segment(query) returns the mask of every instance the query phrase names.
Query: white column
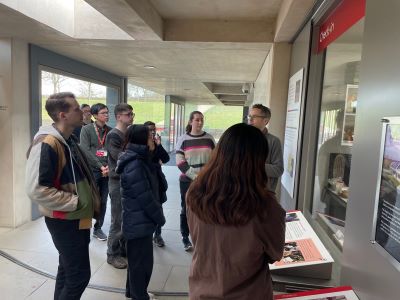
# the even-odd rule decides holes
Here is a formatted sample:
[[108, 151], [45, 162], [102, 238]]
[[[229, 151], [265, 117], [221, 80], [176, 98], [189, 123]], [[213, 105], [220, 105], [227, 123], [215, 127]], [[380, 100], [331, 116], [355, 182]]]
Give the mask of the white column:
[[23, 41], [15, 39], [0, 39], [0, 149], [0, 226], [16, 227], [30, 220], [31, 218], [31, 203], [25, 194], [24, 183], [26, 157], [25, 155], [30, 143], [30, 119], [29, 86], [29, 70], [28, 47], [27, 43]]

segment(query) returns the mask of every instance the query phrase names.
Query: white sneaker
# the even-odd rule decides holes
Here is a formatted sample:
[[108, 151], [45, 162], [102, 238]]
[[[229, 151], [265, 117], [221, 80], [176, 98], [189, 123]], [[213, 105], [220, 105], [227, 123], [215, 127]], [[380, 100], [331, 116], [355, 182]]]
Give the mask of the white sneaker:
[[150, 300], [158, 300], [155, 296], [154, 294], [148, 292], [148, 294], [150, 298]]

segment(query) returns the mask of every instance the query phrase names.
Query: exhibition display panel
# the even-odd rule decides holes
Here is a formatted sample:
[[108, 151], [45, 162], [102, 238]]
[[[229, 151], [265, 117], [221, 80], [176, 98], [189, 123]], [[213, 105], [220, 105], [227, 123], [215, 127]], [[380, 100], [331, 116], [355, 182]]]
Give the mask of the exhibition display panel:
[[284, 251], [283, 256], [281, 260], [270, 265], [271, 274], [309, 277], [313, 278], [328, 279], [331, 277], [332, 269], [332, 265], [334, 261], [330, 254], [316, 234], [304, 216], [300, 211], [291, 211], [286, 214], [286, 231]]

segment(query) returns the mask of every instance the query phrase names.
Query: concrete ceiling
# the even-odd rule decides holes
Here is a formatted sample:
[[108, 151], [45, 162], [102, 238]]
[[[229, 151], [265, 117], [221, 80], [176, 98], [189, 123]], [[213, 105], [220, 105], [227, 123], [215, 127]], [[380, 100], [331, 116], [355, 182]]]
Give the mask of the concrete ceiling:
[[[310, 8], [310, 0], [200, 0], [196, 1], [176, 0], [110, 0], [104, 1], [86, 0], [97, 12], [89, 15], [86, 5], [85, 15], [87, 22], [94, 25], [89, 28], [83, 21], [75, 22], [75, 36], [68, 35], [49, 24], [44, 24], [28, 14], [9, 5], [10, 0], [0, 0], [0, 37], [19, 38], [119, 75], [128, 77], [131, 83], [161, 94], [179, 96], [191, 102], [212, 104], [223, 103], [221, 99], [225, 99], [225, 104], [232, 104], [229, 100], [230, 85], [235, 85], [237, 90], [245, 83], [251, 83], [255, 81], [276, 36], [275, 25], [278, 18], [285, 25], [285, 35], [291, 22], [287, 17], [278, 15], [283, 5], [290, 8], [292, 2], [305, 2], [302, 13], [303, 19]], [[46, 7], [40, 7], [49, 2], [41, 0], [19, 1], [38, 6], [43, 13], [47, 15]], [[83, 0], [75, 0], [75, 15], [78, 7], [82, 7]], [[210, 86], [220, 86], [220, 93], [214, 93]], [[221, 86], [228, 86], [225, 96], [221, 91]], [[101, 31], [108, 32], [107, 38], [101, 38]], [[244, 96], [237, 92], [232, 99], [237, 99]], [[294, 25], [291, 29], [292, 35], [299, 29]], [[83, 34], [92, 29], [96, 34]], [[112, 35], [118, 32], [118, 38], [112, 39]], [[154, 69], [145, 69], [146, 65], [154, 66]], [[104, 17], [108, 19], [105, 27]]]

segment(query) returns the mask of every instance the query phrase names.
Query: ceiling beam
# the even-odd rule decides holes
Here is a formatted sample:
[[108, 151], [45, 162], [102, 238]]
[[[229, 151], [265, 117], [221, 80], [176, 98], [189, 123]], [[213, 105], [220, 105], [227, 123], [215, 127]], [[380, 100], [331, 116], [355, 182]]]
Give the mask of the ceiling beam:
[[247, 94], [242, 91], [242, 85], [236, 86], [225, 86], [221, 85], [223, 86], [214, 86], [211, 93], [216, 94], [235, 95], [245, 95]]
[[84, 0], [89, 4], [132, 37], [136, 40], [154, 40], [161, 41], [163, 38], [163, 21], [161, 17], [151, 4], [150, 1], [144, 0], [109, 0], [105, 1], [91, 0]]
[[288, 42], [292, 39], [314, 5], [315, 0], [283, 0], [280, 9], [277, 19], [275, 29], [276, 27], [275, 33], [274, 42]]
[[254, 43], [258, 42], [263, 43], [273, 43], [275, 20], [267, 21], [229, 21], [207, 20], [188, 20], [168, 19], [164, 21], [164, 39], [167, 41], [181, 41], [204, 42], [233, 42]]

